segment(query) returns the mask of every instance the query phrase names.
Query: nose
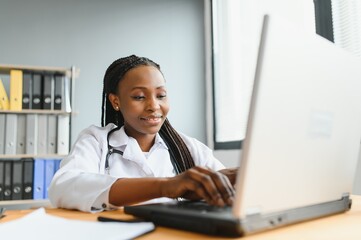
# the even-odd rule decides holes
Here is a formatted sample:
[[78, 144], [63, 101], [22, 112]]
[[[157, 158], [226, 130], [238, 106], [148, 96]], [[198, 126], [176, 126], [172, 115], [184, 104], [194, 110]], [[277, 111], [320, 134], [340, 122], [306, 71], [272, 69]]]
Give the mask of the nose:
[[149, 98], [147, 102], [147, 110], [150, 111], [154, 111], [160, 109], [160, 104], [157, 98], [153, 97], [151, 98]]

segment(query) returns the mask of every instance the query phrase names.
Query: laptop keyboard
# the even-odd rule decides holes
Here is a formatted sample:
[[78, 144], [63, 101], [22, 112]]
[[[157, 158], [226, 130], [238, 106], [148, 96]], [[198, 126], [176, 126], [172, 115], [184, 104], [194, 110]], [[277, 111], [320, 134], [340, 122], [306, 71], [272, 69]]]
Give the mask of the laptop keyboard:
[[228, 206], [222, 207], [212, 206], [204, 202], [198, 201], [180, 201], [176, 203], [178, 204], [170, 204], [166, 206], [169, 208], [175, 208], [189, 210], [193, 211], [208, 212], [224, 212], [229, 210], [230, 212], [231, 208], [232, 207]]

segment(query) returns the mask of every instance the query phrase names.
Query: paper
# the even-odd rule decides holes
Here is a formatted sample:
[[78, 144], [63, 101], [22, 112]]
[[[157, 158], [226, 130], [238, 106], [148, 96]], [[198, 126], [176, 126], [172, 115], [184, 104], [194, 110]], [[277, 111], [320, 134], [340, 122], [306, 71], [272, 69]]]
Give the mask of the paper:
[[10, 222], [0, 223], [0, 233], [1, 239], [24, 240], [62, 240], [66, 239], [73, 240], [93, 240], [109, 240], [132, 239], [145, 233], [152, 231], [155, 227], [153, 223], [146, 222], [142, 223], [126, 223], [104, 222], [73, 220], [67, 219], [47, 214], [46, 213], [43, 207], [19, 219]]

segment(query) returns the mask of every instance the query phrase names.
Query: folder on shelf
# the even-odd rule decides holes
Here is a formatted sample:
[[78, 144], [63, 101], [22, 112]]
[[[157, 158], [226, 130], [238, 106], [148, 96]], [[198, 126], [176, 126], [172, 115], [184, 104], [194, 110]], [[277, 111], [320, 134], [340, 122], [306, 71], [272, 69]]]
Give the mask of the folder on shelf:
[[3, 110], [9, 110], [10, 106], [9, 108], [9, 101], [8, 96], [6, 92], [5, 88], [1, 79], [0, 80], [0, 103], [1, 107], [0, 109]]
[[17, 111], [22, 110], [22, 100], [23, 80], [23, 74], [21, 70], [10, 70], [10, 110], [15, 110]]
[[39, 114], [37, 117], [38, 122], [37, 123], [37, 154], [39, 155], [43, 155], [47, 154], [47, 144], [48, 144], [47, 140], [48, 136], [47, 137], [48, 116], [44, 114]]
[[22, 109], [32, 109], [32, 73], [30, 72], [23, 72], [23, 79], [22, 104]]
[[5, 133], [6, 135], [5, 129], [6, 121], [5, 114], [0, 113], [0, 154], [4, 154], [5, 152]]
[[64, 79], [64, 75], [62, 75], [56, 74], [54, 77], [55, 81], [54, 96], [54, 109], [57, 110], [61, 110], [62, 108], [64, 93], [62, 92], [65, 92], [64, 87], [65, 82]]
[[15, 114], [6, 114], [6, 119], [5, 138], [5, 154], [11, 155], [15, 155], [16, 153], [16, 147], [17, 139], [16, 141], [17, 135], [17, 115]]
[[34, 159], [34, 169], [33, 188], [33, 199], [44, 199], [44, 182], [45, 164], [45, 160], [43, 159], [36, 159], [38, 158]]
[[22, 199], [23, 185], [23, 163], [21, 159], [12, 160], [13, 164], [12, 171], [12, 200], [20, 200]]
[[45, 162], [45, 168], [44, 185], [44, 199], [47, 199], [48, 197], [48, 189], [50, 185], [50, 184], [55, 172], [55, 159], [46, 159]]
[[55, 159], [55, 167], [54, 174], [59, 170], [61, 161], [63, 159]]
[[63, 99], [62, 110], [67, 112], [71, 112], [71, 107], [70, 100], [71, 102], [70, 93], [71, 88], [70, 83], [70, 79], [68, 77], [64, 76], [64, 82]]
[[[26, 115], [26, 146], [25, 150], [26, 154], [37, 154], [38, 144], [38, 136], [37, 138], [38, 132], [38, 115], [36, 114], [30, 114]], [[46, 128], [46, 124], [45, 126], [40, 126], [40, 128]]]
[[12, 161], [7, 160], [5, 161], [4, 162], [4, 195], [3, 200], [12, 200], [12, 183], [11, 185], [12, 179]]
[[58, 121], [57, 126], [58, 124], [57, 135], [57, 153], [61, 155], [65, 155], [68, 154], [69, 150], [69, 132], [70, 116], [68, 115], [58, 115]]
[[16, 149], [16, 154], [25, 154], [26, 146], [26, 116], [23, 114], [17, 114], [17, 126]]
[[34, 169], [34, 160], [31, 158], [26, 158], [24, 159], [23, 160], [23, 191], [22, 195], [23, 199], [32, 199], [33, 197], [33, 187]]
[[48, 74], [44, 74], [46, 75], [43, 75], [43, 104], [42, 102], [43, 109], [54, 109], [54, 80], [53, 75]]
[[50, 154], [54, 154], [56, 153], [57, 145], [57, 116], [55, 115], [48, 115], [48, 119], [47, 138], [47, 143], [48, 141], [47, 148], [47, 153]]
[[4, 199], [4, 175], [5, 171], [4, 166], [5, 165], [3, 160], [0, 159], [0, 201]]
[[33, 73], [32, 86], [32, 109], [42, 109], [42, 75], [38, 73]]

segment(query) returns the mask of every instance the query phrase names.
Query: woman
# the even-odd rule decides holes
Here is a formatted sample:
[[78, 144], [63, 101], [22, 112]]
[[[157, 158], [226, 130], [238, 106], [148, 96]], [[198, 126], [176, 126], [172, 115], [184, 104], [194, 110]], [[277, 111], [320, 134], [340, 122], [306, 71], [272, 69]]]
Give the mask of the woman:
[[214, 158], [210, 149], [200, 142], [176, 131], [170, 124], [167, 118], [169, 105], [165, 80], [158, 64], [147, 58], [133, 55], [115, 60], [108, 68], [105, 74], [103, 85], [102, 127], [91, 126], [81, 132], [70, 153], [61, 163], [61, 167], [55, 175], [49, 190], [49, 197], [53, 205], [57, 207], [77, 209], [84, 211], [97, 211], [152, 200], [158, 202], [180, 197], [190, 199], [203, 199], [210, 204], [218, 206], [231, 205], [234, 197], [234, 184], [236, 173], [236, 169], [226, 169], [218, 160]]

